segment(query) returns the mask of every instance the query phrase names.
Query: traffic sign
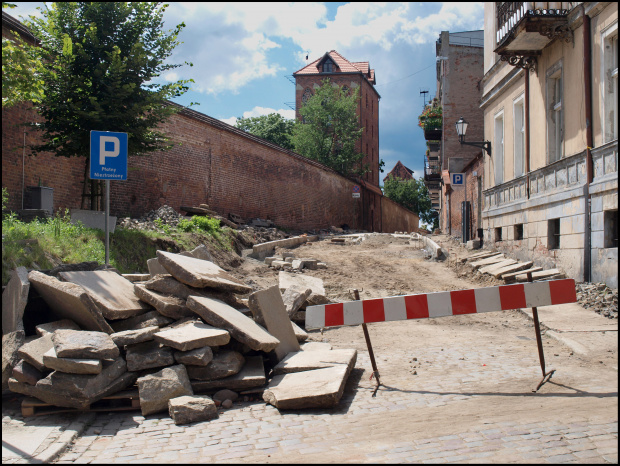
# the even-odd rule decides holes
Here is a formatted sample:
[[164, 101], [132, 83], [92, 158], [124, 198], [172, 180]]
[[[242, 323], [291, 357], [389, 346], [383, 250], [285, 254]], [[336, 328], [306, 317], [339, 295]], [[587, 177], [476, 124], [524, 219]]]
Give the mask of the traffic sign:
[[128, 137], [127, 133], [119, 133], [100, 131], [90, 131], [90, 178], [102, 180], [127, 180], [128, 152]]
[[451, 185], [454, 187], [464, 187], [465, 177], [464, 173], [451, 173], [450, 175]]
[[358, 185], [354, 185], [353, 188], [353, 193], [360, 193], [360, 186]]

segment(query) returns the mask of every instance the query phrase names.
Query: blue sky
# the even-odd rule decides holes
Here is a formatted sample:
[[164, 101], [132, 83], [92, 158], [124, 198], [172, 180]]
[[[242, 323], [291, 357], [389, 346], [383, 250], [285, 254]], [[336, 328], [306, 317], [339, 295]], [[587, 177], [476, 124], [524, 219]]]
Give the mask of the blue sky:
[[[385, 161], [385, 172], [380, 175], [381, 179], [392, 169], [398, 160], [414, 171], [416, 179], [423, 175], [423, 161], [426, 148], [422, 130], [416, 124], [423, 105], [421, 90], [428, 90], [427, 100], [436, 93], [435, 42], [442, 30], [453, 32], [483, 29], [483, 3], [291, 3], [183, 3], [171, 3], [164, 16], [167, 30], [184, 21], [186, 25], [178, 39], [183, 42], [169, 59], [173, 63], [191, 62], [195, 65], [177, 68], [163, 78], [172, 81], [191, 78], [195, 81], [190, 92], [174, 101], [182, 105], [198, 102], [194, 110], [234, 125], [236, 118], [262, 115], [277, 112], [288, 118], [294, 118], [294, 112], [286, 103], [294, 106], [295, 86], [286, 78], [306, 64], [305, 56], [309, 53], [309, 63], [331, 50], [336, 50], [350, 61], [368, 61], [376, 74], [376, 88], [381, 97], [379, 105], [379, 157]], [[5, 11], [17, 18], [38, 13], [36, 7], [43, 3], [17, 2], [17, 8]]]

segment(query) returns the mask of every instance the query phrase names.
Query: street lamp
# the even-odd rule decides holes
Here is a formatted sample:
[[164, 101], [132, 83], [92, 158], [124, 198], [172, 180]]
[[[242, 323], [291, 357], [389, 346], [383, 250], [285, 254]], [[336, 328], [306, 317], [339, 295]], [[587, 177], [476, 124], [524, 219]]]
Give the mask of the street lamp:
[[490, 157], [491, 155], [491, 141], [477, 142], [467, 142], [463, 139], [465, 139], [466, 131], [468, 126], [468, 122], [461, 117], [455, 124], [457, 133], [459, 137], [460, 144], [465, 145], [469, 145], [480, 148], [485, 150]]

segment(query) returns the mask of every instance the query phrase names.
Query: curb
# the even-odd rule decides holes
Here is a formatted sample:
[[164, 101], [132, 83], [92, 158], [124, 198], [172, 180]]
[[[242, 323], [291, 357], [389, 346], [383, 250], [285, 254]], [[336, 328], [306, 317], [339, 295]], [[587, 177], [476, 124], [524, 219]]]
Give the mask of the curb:
[[88, 425], [92, 423], [97, 414], [93, 412], [81, 414], [76, 420], [74, 420], [50, 446], [42, 452], [32, 457], [33, 462], [51, 463], [63, 453], [69, 445], [73, 443], [78, 436], [82, 434]]

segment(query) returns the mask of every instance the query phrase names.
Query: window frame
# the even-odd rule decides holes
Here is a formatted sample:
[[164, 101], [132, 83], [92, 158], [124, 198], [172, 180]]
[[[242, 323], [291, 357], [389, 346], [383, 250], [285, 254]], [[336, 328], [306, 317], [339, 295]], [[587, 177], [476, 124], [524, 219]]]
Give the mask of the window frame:
[[[494, 171], [493, 175], [494, 185], [497, 186], [504, 182], [504, 156], [505, 148], [504, 144], [505, 138], [505, 127], [504, 110], [503, 108], [494, 115], [493, 123], [494, 121], [493, 134], [494, 138], [493, 141], [493, 151], [494, 153], [492, 159], [494, 162]], [[498, 122], [501, 118], [501, 141], [498, 141]]]
[[[601, 117], [603, 137], [603, 142], [606, 143], [618, 139], [618, 31], [618, 20], [601, 32], [601, 84], [600, 88], [601, 96]], [[610, 109], [612, 114], [610, 119]]]
[[547, 163], [550, 164], [562, 159], [564, 155], [564, 110], [563, 106], [564, 96], [564, 85], [563, 64], [561, 59], [547, 70], [546, 77], [546, 121], [547, 139], [546, 149], [547, 155]]
[[[525, 174], [525, 104], [524, 93], [523, 93], [513, 100], [513, 162], [514, 178], [517, 178]], [[517, 126], [518, 120], [517, 118], [518, 108], [520, 108], [521, 126], [520, 130]], [[520, 169], [519, 171], [517, 161], [519, 160], [520, 164]], [[520, 149], [519, 151], [518, 144], [520, 143]]]

